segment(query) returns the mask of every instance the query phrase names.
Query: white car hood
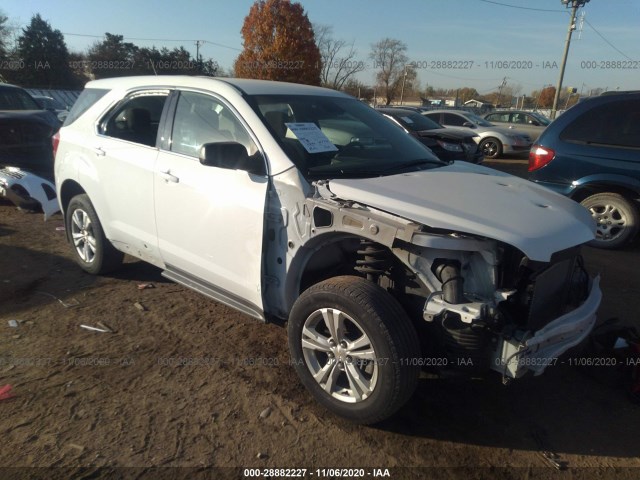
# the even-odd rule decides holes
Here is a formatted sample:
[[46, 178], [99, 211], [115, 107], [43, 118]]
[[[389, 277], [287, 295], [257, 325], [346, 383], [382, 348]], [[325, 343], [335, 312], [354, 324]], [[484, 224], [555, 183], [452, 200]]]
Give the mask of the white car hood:
[[390, 176], [364, 179], [342, 179], [329, 181], [329, 190], [341, 199], [353, 201], [394, 214], [430, 227], [477, 235], [501, 241], [517, 248], [534, 261], [549, 261], [553, 253], [594, 239], [595, 223], [587, 210], [577, 203], [536, 184], [519, 178], [465, 162], [456, 162], [445, 167]]

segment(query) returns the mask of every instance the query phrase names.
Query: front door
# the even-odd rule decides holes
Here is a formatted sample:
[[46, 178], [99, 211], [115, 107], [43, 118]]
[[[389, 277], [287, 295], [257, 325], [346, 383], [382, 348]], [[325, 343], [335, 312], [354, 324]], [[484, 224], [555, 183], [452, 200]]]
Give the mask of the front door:
[[160, 251], [168, 270], [179, 272], [186, 277], [222, 293], [226, 297], [235, 297], [262, 310], [261, 275], [264, 212], [268, 180], [267, 175], [255, 175], [243, 170], [206, 166], [200, 163], [198, 157], [201, 146], [206, 143], [219, 142], [238, 142], [245, 146], [250, 156], [259, 151], [247, 130], [226, 103], [215, 97], [197, 92], [181, 92], [178, 99], [168, 150], [161, 149], [157, 159], [154, 183], [155, 191], [155, 213]]

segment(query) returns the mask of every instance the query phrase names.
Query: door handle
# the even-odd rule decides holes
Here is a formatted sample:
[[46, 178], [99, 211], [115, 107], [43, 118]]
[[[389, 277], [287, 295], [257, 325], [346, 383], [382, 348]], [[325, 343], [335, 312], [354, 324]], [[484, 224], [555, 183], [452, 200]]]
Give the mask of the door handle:
[[166, 182], [179, 183], [179, 177], [176, 176], [170, 173], [170, 169], [165, 171], [160, 171], [159, 173], [160, 177], [164, 179], [165, 181]]
[[106, 154], [102, 147], [97, 147], [93, 149], [94, 153], [98, 156], [105, 156]]

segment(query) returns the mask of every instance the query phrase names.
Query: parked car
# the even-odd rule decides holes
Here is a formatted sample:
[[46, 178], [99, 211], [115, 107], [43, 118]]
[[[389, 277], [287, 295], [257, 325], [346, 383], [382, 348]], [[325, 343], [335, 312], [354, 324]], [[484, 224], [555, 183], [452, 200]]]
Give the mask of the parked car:
[[494, 370], [507, 379], [544, 371], [562, 352], [582, 341], [592, 328], [601, 296], [598, 279], [588, 277], [579, 256], [579, 246], [593, 238], [593, 219], [580, 205], [530, 182], [466, 162], [443, 163], [415, 140], [374, 110], [349, 95], [319, 87], [243, 79], [167, 76], [109, 78], [88, 83], [56, 138], [56, 186], [72, 251], [78, 264], [89, 273], [100, 274], [120, 267], [125, 252], [162, 268], [165, 276], [262, 321], [286, 322], [293, 367], [310, 393], [330, 411], [358, 423], [375, 423], [395, 413], [412, 395], [422, 366], [465, 371], [476, 375]]
[[37, 102], [41, 109], [51, 111], [55, 113], [60, 122], [64, 122], [69, 112], [68, 108], [52, 97], [46, 96], [33, 96], [34, 100]]
[[596, 238], [591, 244], [596, 247], [613, 249], [622, 247], [635, 237], [640, 226], [640, 216], [638, 212], [638, 201], [640, 197], [640, 92], [606, 94], [587, 99], [571, 108], [556, 119], [545, 131], [531, 149], [529, 160], [529, 179], [573, 199], [586, 207], [597, 222]]
[[22, 88], [7, 84], [0, 84], [0, 196], [5, 197], [21, 208], [30, 209], [42, 208], [46, 217], [56, 212], [58, 208], [53, 181], [53, 163], [52, 136], [58, 129], [61, 124], [52, 112], [41, 109], [32, 97]]
[[445, 128], [432, 120], [414, 111], [400, 108], [380, 108], [379, 111], [409, 134], [416, 138], [431, 150], [439, 158], [444, 161], [464, 160], [473, 163], [481, 163], [484, 158], [482, 152], [474, 140], [475, 134], [460, 132]]
[[534, 143], [540, 135], [551, 122], [551, 120], [539, 112], [533, 112], [517, 110], [505, 110], [503, 111], [494, 111], [484, 115], [484, 119], [499, 126], [505, 126], [509, 128], [514, 128], [520, 131], [527, 133]]
[[461, 110], [435, 110], [422, 113], [426, 116], [446, 127], [464, 127], [472, 129], [479, 137], [479, 143], [485, 158], [495, 159], [500, 157], [504, 154], [515, 154], [528, 152], [532, 144], [529, 135], [521, 131], [493, 125], [484, 119], [473, 113]]

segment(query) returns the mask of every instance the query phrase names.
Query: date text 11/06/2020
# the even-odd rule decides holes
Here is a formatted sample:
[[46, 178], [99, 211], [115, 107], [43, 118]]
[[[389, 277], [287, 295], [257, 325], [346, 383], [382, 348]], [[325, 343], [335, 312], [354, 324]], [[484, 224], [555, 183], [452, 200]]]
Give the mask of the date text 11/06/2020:
[[305, 478], [309, 477], [326, 478], [347, 478], [351, 479], [356, 478], [392, 478], [389, 468], [318, 468], [314, 469], [300, 468], [245, 468], [243, 471], [243, 478]]
[[513, 359], [506, 362], [499, 358], [495, 358], [496, 365], [502, 366], [511, 365], [534, 366], [548, 366], [563, 365], [583, 367], [602, 367], [633, 366], [640, 366], [640, 357], [637, 358], [629, 357], [623, 359], [614, 357], [570, 357], [560, 361], [558, 358], [526, 358]]

